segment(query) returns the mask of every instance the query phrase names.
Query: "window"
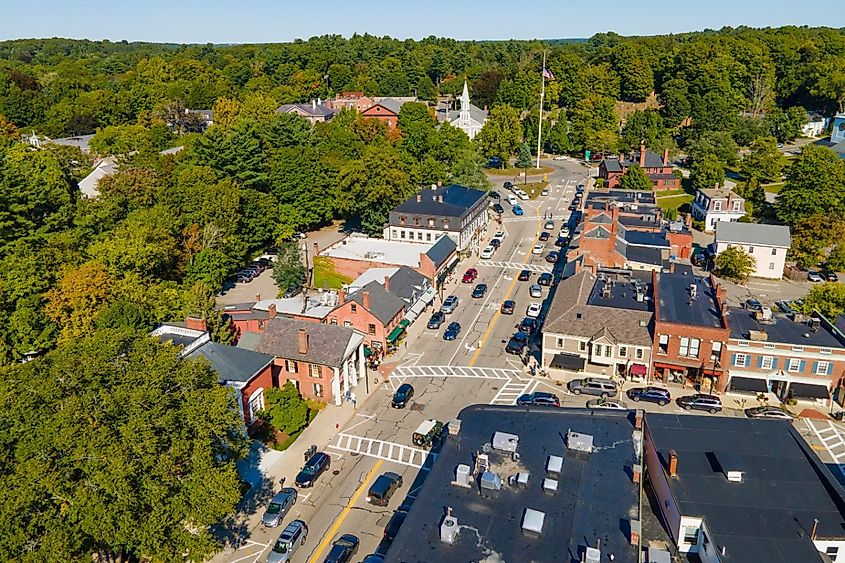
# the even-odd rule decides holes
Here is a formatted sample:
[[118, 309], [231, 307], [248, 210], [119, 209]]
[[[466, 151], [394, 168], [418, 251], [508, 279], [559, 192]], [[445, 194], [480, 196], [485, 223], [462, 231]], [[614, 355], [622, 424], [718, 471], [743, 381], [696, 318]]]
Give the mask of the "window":
[[710, 361], [716, 361], [720, 359], [722, 348], [722, 342], [712, 342], [711, 347]]
[[611, 357], [612, 353], [612, 346], [608, 345], [606, 346], [605, 347], [605, 354], [604, 352], [605, 357]]
[[351, 313], [355, 314], [356, 312], [357, 314], [357, 305], [353, 303], [351, 306]]
[[599, 357], [602, 355], [603, 347], [601, 344], [595, 344], [593, 347], [593, 355], [597, 357]]
[[585, 341], [579, 341], [579, 351], [586, 351], [587, 346], [587, 342]]
[[290, 373], [296, 373], [297, 371], [297, 365], [296, 361], [290, 360], [285, 360], [286, 364], [286, 371]]
[[288, 380], [287, 378], [287, 383], [291, 383], [298, 391], [300, 387], [300, 385], [299, 380], [289, 378]]
[[323, 397], [323, 385], [322, 385], [318, 383], [314, 383], [313, 386], [313, 395], [317, 397]]
[[447, 230], [449, 229], [449, 221], [448, 219], [444, 219], [443, 222], [443, 228]]
[[668, 335], [659, 335], [659, 350], [658, 348], [659, 353], [666, 354], [668, 353], [668, 343], [669, 339]]
[[696, 544], [698, 539], [698, 535], [699, 529], [696, 527], [684, 527], [684, 531], [683, 540], [685, 543], [692, 544]]
[[627, 355], [627, 347], [623, 346], [620, 346], [618, 352], [620, 357], [626, 357]]
[[721, 211], [722, 207], [722, 202], [718, 200], [714, 200], [716, 201], [713, 201], [713, 210], [716, 211]]
[[406, 218], [405, 216], [401, 216], [399, 217], [400, 225], [404, 226], [406, 223]]
[[772, 248], [771, 253], [772, 256], [776, 256], [777, 254], [777, 250], [776, 248]]
[[414, 226], [420, 226], [420, 218], [415, 216], [413, 220], [414, 224]]
[[769, 265], [769, 270], [774, 270], [775, 268], [775, 264], [774, 262], [770, 262]]
[[435, 219], [433, 218], [428, 218], [428, 227], [432, 227], [432, 229], [435, 225]]
[[400, 231], [400, 237], [401, 239], [405, 239], [406, 238], [406, 234], [405, 230], [401, 230], [403, 231]]
[[831, 348], [820, 348], [819, 351], [819, 353], [824, 354], [831, 354], [832, 352]]
[[733, 204], [733, 211], [737, 212], [741, 210], [741, 203], [743, 202], [738, 201], [734, 201]]
[[259, 330], [263, 330], [265, 327], [265, 321], [262, 320], [258, 322], [258, 326]]
[[774, 358], [771, 356], [763, 356], [761, 359], [760, 368], [769, 370], [773, 368], [774, 362]]
[[693, 338], [690, 341], [689, 357], [697, 358], [699, 355], [701, 340]]
[[829, 361], [820, 361], [816, 363], [815, 372], [816, 375], [827, 375], [829, 367]]
[[431, 233], [429, 232], [427, 233], [426, 234], [426, 241], [429, 242], [431, 241]]
[[264, 401], [263, 388], [260, 388], [251, 394], [248, 400], [249, 421], [255, 421], [259, 413], [264, 410], [265, 405]]
[[825, 550], [825, 554], [831, 558], [831, 560], [836, 561], [838, 554], [839, 550], [839, 546], [828, 546]]
[[680, 341], [679, 354], [681, 356], [687, 356], [689, 351], [689, 338], [685, 337], [681, 337]]
[[424, 240], [423, 239], [423, 233], [419, 231], [417, 233], [417, 239], [420, 241]]
[[322, 375], [321, 370], [321, 366], [317, 364], [309, 364], [309, 376], [313, 378], [321, 378]]
[[339, 324], [338, 323], [337, 319], [333, 317], [333, 318], [330, 319], [330, 324], [335, 325]]
[[787, 363], [787, 371], [792, 372], [799, 372], [801, 368], [801, 360], [794, 358], [790, 358]]
[[749, 254], [753, 254], [754, 250], [754, 248], [753, 246], [749, 246], [748, 248], [748, 252]]
[[391, 238], [393, 239], [397, 239], [398, 237], [398, 230], [396, 229], [391, 229]]
[[368, 334], [373, 335], [377, 334], [376, 333], [376, 325], [371, 323], [369, 324], [368, 325]]
[[561, 338], [557, 338], [557, 348], [563, 348], [563, 339]]
[[744, 367], [746, 364], [747, 359], [747, 355], [742, 353], [737, 353], [736, 355], [735, 353], [733, 365], [735, 366], [739, 366]]
[[636, 348], [636, 358], [639, 359], [643, 359], [644, 355], [644, 353], [643, 349], [639, 348]]

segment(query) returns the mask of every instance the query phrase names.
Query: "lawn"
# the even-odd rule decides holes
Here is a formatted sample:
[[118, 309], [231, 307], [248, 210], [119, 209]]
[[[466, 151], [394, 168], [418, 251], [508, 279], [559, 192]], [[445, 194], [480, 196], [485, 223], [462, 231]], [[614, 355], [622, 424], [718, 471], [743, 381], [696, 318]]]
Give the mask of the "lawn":
[[665, 197], [675, 196], [679, 195], [688, 194], [684, 189], [678, 189], [676, 190], [661, 190], [655, 192], [658, 199]]
[[782, 183], [775, 183], [771, 184], [763, 185], [763, 189], [767, 192], [776, 194], [780, 192], [780, 190], [784, 187], [785, 183], [781, 182]]
[[671, 209], [678, 209], [687, 204], [691, 203], [694, 199], [692, 195], [686, 194], [677, 195], [659, 198], [657, 200], [657, 205], [665, 212]]
[[526, 184], [520, 184], [522, 183], [515, 184], [515, 187], [521, 188], [527, 193], [530, 199], [536, 199], [540, 194], [543, 188], [548, 187], [548, 182], [542, 181], [540, 182], [530, 182]]
[[317, 288], [330, 289], [341, 289], [343, 284], [347, 284], [352, 283], [353, 279], [336, 272], [334, 265], [329, 257], [321, 256], [316, 256], [313, 261], [314, 265], [313, 274], [312, 285]]

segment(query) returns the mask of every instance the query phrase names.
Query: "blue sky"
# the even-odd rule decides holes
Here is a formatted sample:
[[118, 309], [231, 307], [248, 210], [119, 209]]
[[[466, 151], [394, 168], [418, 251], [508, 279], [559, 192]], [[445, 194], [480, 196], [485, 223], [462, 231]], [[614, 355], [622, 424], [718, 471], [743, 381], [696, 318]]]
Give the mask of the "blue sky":
[[0, 39], [55, 37], [187, 43], [236, 43], [288, 41], [317, 35], [365, 33], [403, 38], [419, 38], [433, 35], [464, 39], [508, 39], [588, 37], [598, 32], [613, 31], [625, 35], [648, 35], [744, 25], [755, 27], [794, 25], [845, 27], [845, 11], [840, 0], [711, 0], [692, 2], [681, 0], [538, 0], [531, 2], [512, 0], [456, 0], [419, 2], [411, 0], [319, 0], [315, 1], [265, 0], [46, 0], [28, 1], [0, 0]]

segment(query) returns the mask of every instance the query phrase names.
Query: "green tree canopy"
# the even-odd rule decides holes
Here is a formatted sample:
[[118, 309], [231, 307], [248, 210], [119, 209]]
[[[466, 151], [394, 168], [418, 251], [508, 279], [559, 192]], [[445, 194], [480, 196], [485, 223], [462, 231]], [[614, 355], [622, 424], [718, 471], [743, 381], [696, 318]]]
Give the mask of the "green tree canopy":
[[749, 151], [742, 160], [740, 171], [745, 178], [757, 178], [763, 182], [773, 182], [780, 181], [783, 168], [785, 163], [782, 155], [776, 145], [776, 139], [771, 137], [767, 137], [757, 139], [752, 143]]
[[811, 314], [816, 310], [831, 321], [841, 314], [845, 312], [845, 284], [834, 282], [813, 285], [808, 294], [803, 297], [803, 301], [798, 307], [801, 312], [807, 314]]
[[778, 192], [776, 210], [778, 219], [787, 224], [793, 225], [802, 219], [813, 215], [824, 214], [842, 215], [845, 210], [845, 163], [831, 150], [825, 147], [814, 145], [805, 145], [800, 153], [793, 161], [786, 174], [786, 185]]
[[279, 288], [280, 295], [295, 289], [301, 288], [305, 281], [306, 275], [305, 266], [302, 264], [300, 247], [297, 241], [286, 241], [279, 246], [279, 251], [273, 265], [273, 278]]
[[635, 165], [628, 168], [626, 172], [621, 176], [619, 186], [625, 189], [638, 190], [651, 190], [653, 187], [652, 183], [643, 169], [639, 165]]
[[697, 190], [722, 186], [724, 181], [724, 169], [721, 161], [714, 154], [707, 154], [702, 158], [696, 159], [692, 165], [690, 177], [692, 181], [693, 188]]
[[756, 259], [739, 247], [730, 247], [717, 255], [715, 261], [716, 271], [719, 276], [738, 282], [745, 282], [756, 267]]
[[512, 107], [505, 105], [500, 105], [493, 108], [481, 130], [475, 138], [475, 142], [481, 155], [488, 159], [497, 158], [501, 160], [502, 166], [506, 165], [512, 155], [522, 141], [522, 132], [517, 111]]

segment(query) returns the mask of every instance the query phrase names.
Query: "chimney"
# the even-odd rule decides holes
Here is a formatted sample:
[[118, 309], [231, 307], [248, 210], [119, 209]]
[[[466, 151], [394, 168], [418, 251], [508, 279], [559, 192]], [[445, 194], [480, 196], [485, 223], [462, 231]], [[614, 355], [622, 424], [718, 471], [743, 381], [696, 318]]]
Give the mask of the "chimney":
[[390, 289], [390, 276], [385, 276], [383, 286], [386, 291], [389, 291]]
[[669, 476], [673, 478], [677, 478], [678, 455], [674, 449], [669, 450], [668, 470]]
[[663, 160], [664, 166], [668, 166], [669, 164], [669, 149], [665, 148], [663, 152]]
[[300, 355], [307, 355], [309, 348], [309, 337], [306, 329], [301, 327], [298, 331], [298, 350]]
[[316, 100], [313, 100], [313, 98], [311, 102], [312, 108], [312, 109], [316, 109]]
[[338, 289], [337, 291], [338, 301], [339, 304], [343, 304], [346, 300], [346, 291], [342, 289]]
[[439, 194], [437, 198], [439, 203], [443, 203], [443, 196]]
[[639, 165], [644, 168], [645, 166], [646, 154], [646, 148], [644, 142], [640, 147]]
[[670, 262], [669, 267], [669, 271], [670, 273], [674, 273], [675, 269], [675, 264], [674, 262]]
[[193, 329], [191, 330], [207, 331], [207, 327], [205, 319], [201, 317], [193, 316], [188, 316], [185, 322], [186, 328]]
[[317, 101], [317, 105], [322, 105], [322, 99], [318, 97]]
[[370, 311], [370, 296], [369, 291], [363, 290], [362, 291], [362, 298], [363, 306], [366, 310]]
[[277, 312], [276, 305], [271, 303], [268, 307], [268, 315], [269, 319], [272, 319], [276, 317]]
[[815, 541], [817, 536], [817, 527], [819, 522], [817, 518], [814, 518], [810, 536], [811, 541]]
[[421, 194], [417, 194], [416, 196], [416, 200], [417, 202], [421, 202], [422, 200], [422, 196]]

